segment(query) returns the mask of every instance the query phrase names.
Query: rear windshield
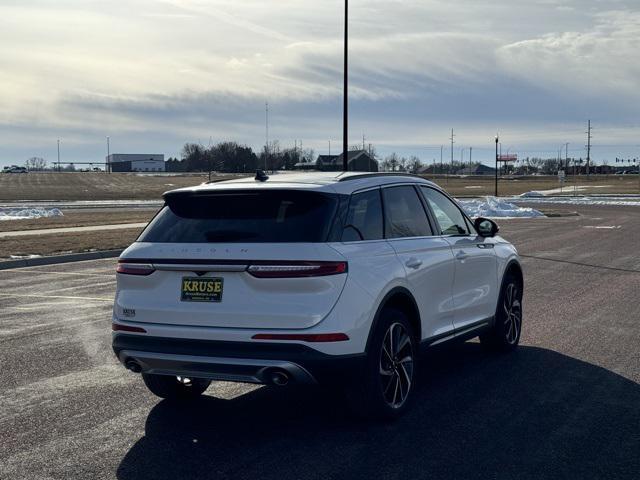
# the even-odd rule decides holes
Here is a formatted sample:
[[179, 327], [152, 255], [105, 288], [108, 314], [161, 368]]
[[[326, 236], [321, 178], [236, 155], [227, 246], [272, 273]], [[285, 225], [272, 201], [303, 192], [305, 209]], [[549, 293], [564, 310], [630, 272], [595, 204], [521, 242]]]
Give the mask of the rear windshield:
[[325, 241], [338, 205], [337, 195], [295, 190], [270, 190], [266, 191], [237, 191], [178, 194], [168, 195], [166, 199], [167, 204], [147, 227], [138, 240], [142, 242], [173, 243], [284, 243], [321, 242]]

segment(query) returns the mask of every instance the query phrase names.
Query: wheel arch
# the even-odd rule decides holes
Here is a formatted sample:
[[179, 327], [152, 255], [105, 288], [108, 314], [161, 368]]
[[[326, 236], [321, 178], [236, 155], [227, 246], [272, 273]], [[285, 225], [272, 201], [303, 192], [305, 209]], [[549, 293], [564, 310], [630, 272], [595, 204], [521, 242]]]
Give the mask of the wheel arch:
[[524, 290], [524, 277], [522, 267], [519, 261], [512, 259], [507, 264], [505, 268], [502, 276], [501, 287], [501, 291], [504, 286], [504, 282], [506, 277], [511, 274], [519, 281], [521, 289]]
[[401, 286], [393, 288], [384, 296], [377, 309], [375, 314], [368, 334], [365, 351], [368, 352], [373, 333], [377, 327], [382, 313], [387, 308], [395, 308], [401, 311], [406, 315], [415, 331], [419, 343], [422, 338], [422, 327], [420, 314], [417, 303], [409, 290]]
[[496, 308], [493, 321], [495, 322], [498, 315], [498, 310], [502, 301], [502, 294], [505, 286], [505, 282], [508, 276], [512, 275], [519, 281], [522, 294], [524, 293], [524, 277], [522, 267], [520, 263], [517, 259], [511, 259], [506, 265], [503, 272], [500, 283], [500, 289], [498, 293]]

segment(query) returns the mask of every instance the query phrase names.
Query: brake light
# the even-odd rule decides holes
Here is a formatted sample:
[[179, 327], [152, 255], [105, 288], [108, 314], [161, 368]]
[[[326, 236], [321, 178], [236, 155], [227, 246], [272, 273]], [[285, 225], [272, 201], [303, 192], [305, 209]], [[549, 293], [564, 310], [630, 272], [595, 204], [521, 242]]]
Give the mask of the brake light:
[[112, 323], [112, 331], [120, 331], [138, 333], [146, 333], [148, 332], [144, 329], [140, 327], [136, 327]]
[[346, 262], [279, 262], [271, 264], [252, 264], [247, 268], [247, 272], [253, 276], [259, 278], [295, 278], [325, 276], [341, 274], [347, 272], [348, 266]]
[[119, 261], [116, 269], [117, 273], [130, 275], [147, 276], [151, 274], [155, 271], [153, 265], [148, 264], [130, 263]]
[[327, 333], [325, 334], [257, 334], [252, 337], [252, 339], [259, 340], [278, 340], [301, 341], [313, 343], [322, 343], [335, 342], [348, 341], [349, 337], [343, 333]]

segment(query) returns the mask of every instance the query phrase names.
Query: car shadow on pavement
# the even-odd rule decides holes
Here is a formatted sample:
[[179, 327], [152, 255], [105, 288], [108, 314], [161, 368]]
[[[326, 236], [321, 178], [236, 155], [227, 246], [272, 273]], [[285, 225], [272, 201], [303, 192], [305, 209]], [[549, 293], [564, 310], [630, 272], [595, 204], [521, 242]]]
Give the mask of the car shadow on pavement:
[[516, 352], [504, 355], [485, 353], [477, 343], [466, 343], [441, 352], [430, 353], [423, 361], [420, 383], [412, 409], [396, 423], [380, 424], [354, 420], [333, 394], [317, 389], [262, 388], [230, 401], [207, 396], [184, 408], [162, 400], [149, 412], [144, 435], [127, 453], [116, 472], [120, 480], [214, 478], [279, 479], [430, 478], [481, 479], [548, 478], [640, 478], [640, 385], [605, 369], [543, 348], [520, 347]]

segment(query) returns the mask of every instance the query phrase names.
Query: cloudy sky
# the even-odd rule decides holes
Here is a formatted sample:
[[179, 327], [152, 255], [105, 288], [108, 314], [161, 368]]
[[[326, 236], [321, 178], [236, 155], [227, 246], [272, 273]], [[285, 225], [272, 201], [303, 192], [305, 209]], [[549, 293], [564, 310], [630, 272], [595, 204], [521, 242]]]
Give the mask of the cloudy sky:
[[[258, 148], [265, 143], [265, 101], [270, 102], [270, 136], [286, 147], [298, 140], [318, 153], [337, 152], [341, 139], [342, 0], [0, 0], [0, 164], [22, 163], [31, 155], [56, 160], [56, 139], [60, 138], [63, 161], [100, 161], [106, 153], [106, 136], [110, 136], [112, 153], [161, 153], [175, 157], [184, 143], [234, 140]], [[612, 161], [617, 156], [640, 157], [640, 0], [351, 0], [351, 143], [362, 142], [363, 134], [383, 155], [393, 151], [439, 161], [441, 144], [446, 158], [450, 157], [448, 141], [451, 127], [456, 129], [455, 159], [468, 159], [468, 147], [473, 147], [473, 160], [490, 160], [494, 134], [499, 129], [504, 150], [526, 155], [555, 156], [560, 145], [570, 141], [569, 155], [584, 156], [586, 121], [591, 118], [594, 128], [594, 159]]]

